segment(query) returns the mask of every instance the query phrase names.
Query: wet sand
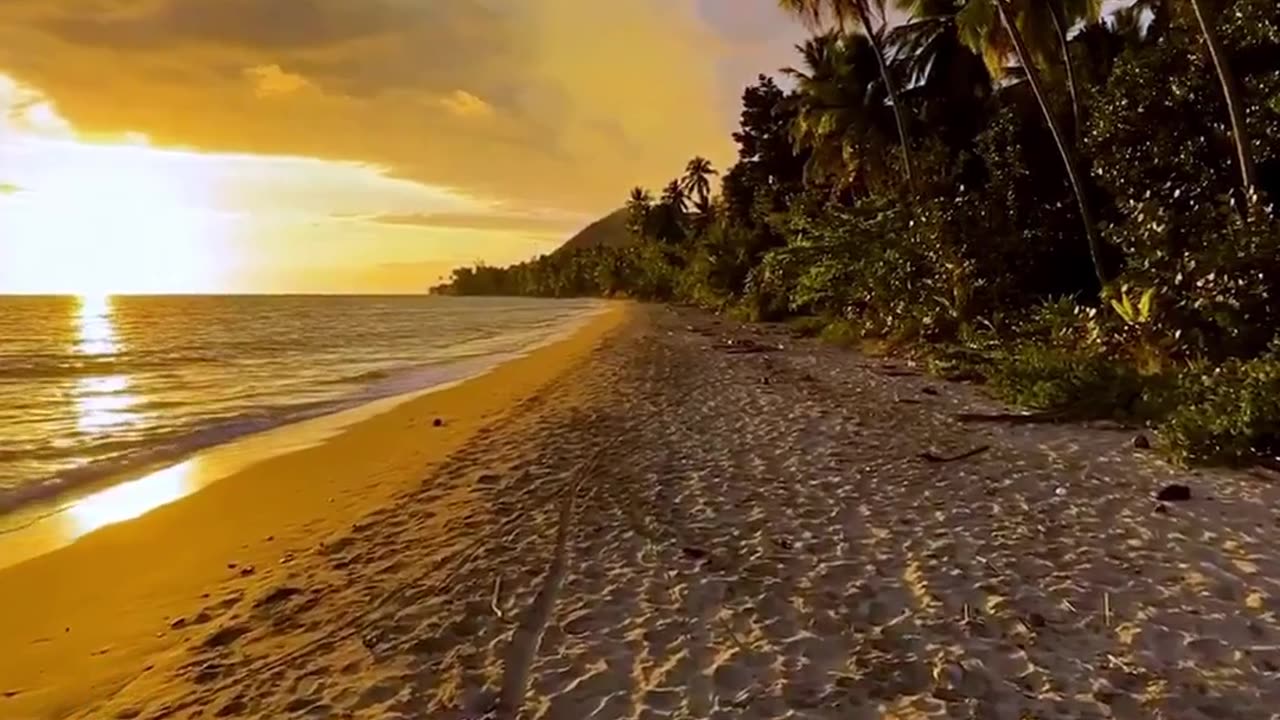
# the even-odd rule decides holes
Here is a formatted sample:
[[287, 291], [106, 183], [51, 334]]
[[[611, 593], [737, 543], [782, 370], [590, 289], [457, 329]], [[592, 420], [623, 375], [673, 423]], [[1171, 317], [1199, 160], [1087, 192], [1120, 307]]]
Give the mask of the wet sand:
[[[42, 718], [565, 718], [1269, 718], [1280, 706], [1280, 484], [1244, 472], [1177, 472], [1132, 445], [1133, 433], [1102, 427], [985, 422], [964, 415], [1008, 412], [975, 388], [930, 380], [908, 367], [791, 338], [779, 329], [742, 326], [691, 310], [637, 307], [610, 340], [479, 430], [399, 494], [351, 508], [341, 532], [294, 538], [290, 561], [248, 578], [225, 578], [179, 627], [155, 613], [149, 622], [170, 641], [146, 671], [119, 678], [76, 708], [21, 703], [27, 691], [0, 703], [0, 717], [25, 717], [12, 708], [43, 708]], [[1153, 496], [1172, 481], [1191, 487], [1191, 501], [1158, 503]]]

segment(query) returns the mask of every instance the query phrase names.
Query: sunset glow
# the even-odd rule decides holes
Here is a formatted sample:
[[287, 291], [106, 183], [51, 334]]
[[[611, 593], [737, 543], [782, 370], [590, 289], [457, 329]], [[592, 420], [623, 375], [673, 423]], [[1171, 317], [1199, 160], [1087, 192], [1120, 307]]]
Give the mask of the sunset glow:
[[[695, 153], [726, 162], [741, 89], [762, 68], [785, 65], [798, 32], [769, 2], [747, 10], [728, 0], [701, 0], [688, 8], [649, 0], [621, 0], [602, 12], [575, 0], [536, 0], [496, 14], [470, 4], [314, 2], [261, 15], [256, 4], [177, 0], [85, 6], [69, 0], [0, 4], [0, 293], [421, 292], [459, 264], [516, 262], [554, 249], [576, 231], [621, 205], [631, 185], [660, 183]], [[181, 20], [191, 11], [203, 20], [194, 24]]]

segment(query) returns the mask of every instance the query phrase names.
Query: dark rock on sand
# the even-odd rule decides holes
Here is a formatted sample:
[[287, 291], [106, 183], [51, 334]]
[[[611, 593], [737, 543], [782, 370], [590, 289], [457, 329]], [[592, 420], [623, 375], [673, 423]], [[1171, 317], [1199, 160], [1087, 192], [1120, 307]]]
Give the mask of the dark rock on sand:
[[708, 553], [705, 549], [689, 546], [683, 547], [683, 553], [688, 557], [694, 560], [701, 560], [707, 557]]
[[444, 426], [444, 420], [440, 418], [435, 418], [433, 421], [433, 427], [439, 428]]
[[1191, 498], [1191, 489], [1186, 485], [1174, 483], [1166, 486], [1157, 493], [1156, 499], [1163, 502], [1189, 501]]
[[288, 600], [304, 591], [300, 588], [291, 586], [280, 586], [273, 589], [259, 600], [255, 605], [257, 608], [264, 608], [272, 606]]
[[1134, 448], [1145, 450], [1151, 447], [1149, 439], [1143, 434], [1139, 434], [1134, 437], [1132, 442]]
[[203, 643], [204, 648], [219, 648], [228, 646], [249, 632], [249, 628], [244, 625], [231, 625], [218, 630], [208, 637]]

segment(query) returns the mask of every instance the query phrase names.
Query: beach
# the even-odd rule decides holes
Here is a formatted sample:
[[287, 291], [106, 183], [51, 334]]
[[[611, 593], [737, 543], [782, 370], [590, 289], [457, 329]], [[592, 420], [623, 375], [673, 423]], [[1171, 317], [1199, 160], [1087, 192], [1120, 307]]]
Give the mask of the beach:
[[[620, 304], [573, 335], [472, 381], [401, 404], [310, 447], [257, 464], [140, 518], [106, 527], [60, 550], [0, 571], [0, 718], [377, 718], [382, 719], [583, 718], [1269, 718], [1280, 704], [1280, 483], [1247, 471], [1182, 471], [1164, 464], [1120, 427], [1022, 422], [975, 386], [938, 382], [902, 360], [879, 359], [794, 337], [782, 326], [746, 325], [695, 310]], [[1173, 483], [1187, 486], [1190, 500], [1160, 502], [1155, 497]]]
[[105, 527], [62, 549], [0, 571], [0, 718], [113, 717], [97, 705], [137, 683], [169, 660], [181, 662], [182, 648], [225, 620], [229, 597], [253, 597], [308, 561], [319, 544], [346, 531], [367, 514], [392, 502], [400, 494], [418, 487], [431, 467], [576, 362], [621, 318], [617, 309], [588, 321], [572, 337], [552, 343], [470, 381], [396, 405], [381, 401], [382, 413], [369, 417], [371, 409], [355, 409], [358, 422], [345, 428], [328, 421], [310, 429], [286, 428], [275, 436], [249, 439], [250, 454], [268, 455], [252, 445], [267, 444], [269, 449], [320, 443], [246, 467], [238, 453], [216, 453], [199, 471], [223, 475], [200, 491], [130, 521]]

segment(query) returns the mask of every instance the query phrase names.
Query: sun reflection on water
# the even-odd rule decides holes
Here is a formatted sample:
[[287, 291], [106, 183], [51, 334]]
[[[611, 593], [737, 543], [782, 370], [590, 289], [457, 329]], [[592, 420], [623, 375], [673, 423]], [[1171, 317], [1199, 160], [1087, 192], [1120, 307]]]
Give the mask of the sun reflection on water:
[[114, 300], [109, 296], [80, 296], [77, 316], [79, 339], [77, 350], [84, 356], [104, 356], [117, 354], [118, 350], [113, 314], [114, 310]]
[[67, 516], [74, 522], [74, 530], [77, 537], [109, 525], [136, 518], [157, 508], [175, 501], [190, 493], [193, 474], [194, 461], [188, 461], [154, 473], [143, 478], [115, 486], [78, 500], [67, 511]]
[[[87, 435], [100, 435], [135, 424], [142, 418], [133, 409], [139, 402], [138, 396], [130, 391], [132, 382], [129, 376], [121, 374], [80, 377], [76, 382], [73, 393], [76, 415], [76, 426], [81, 433]], [[77, 351], [88, 358], [108, 360], [119, 353], [120, 347], [116, 334], [113, 299], [108, 296], [82, 296], [80, 300], [77, 317], [78, 331]]]

